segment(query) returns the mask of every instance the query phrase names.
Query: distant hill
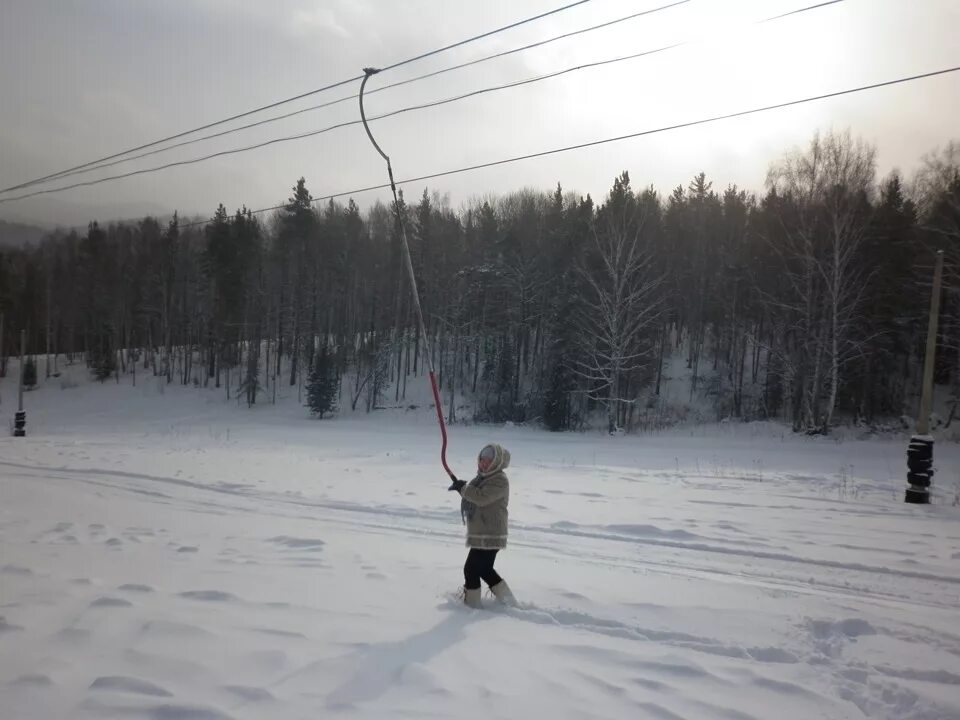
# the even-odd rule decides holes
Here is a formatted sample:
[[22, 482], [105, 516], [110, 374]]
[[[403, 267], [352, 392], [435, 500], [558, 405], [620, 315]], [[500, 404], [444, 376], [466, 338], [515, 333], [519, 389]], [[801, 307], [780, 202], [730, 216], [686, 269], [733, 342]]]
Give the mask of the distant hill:
[[[89, 223], [94, 220], [105, 226], [120, 220], [139, 220], [146, 216], [165, 218], [172, 216], [173, 211], [167, 207], [147, 201], [98, 203], [78, 203], [67, 199], [43, 196], [19, 201], [14, 208], [4, 205], [0, 217], [0, 222], [37, 226], [45, 230], [76, 228], [80, 231], [85, 231]], [[181, 218], [191, 214], [181, 209]]]
[[8, 221], [0, 220], [0, 247], [9, 246], [21, 247], [25, 245], [36, 245], [48, 231], [38, 226]]

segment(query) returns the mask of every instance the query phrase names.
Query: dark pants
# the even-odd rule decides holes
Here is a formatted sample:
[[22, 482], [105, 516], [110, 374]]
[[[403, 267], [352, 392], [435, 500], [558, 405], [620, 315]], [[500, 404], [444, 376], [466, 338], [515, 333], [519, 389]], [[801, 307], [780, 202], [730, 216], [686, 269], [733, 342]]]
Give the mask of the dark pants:
[[494, 564], [498, 550], [494, 549], [487, 550], [474, 548], [469, 551], [464, 567], [465, 587], [469, 589], [479, 589], [481, 585], [481, 579], [491, 587], [497, 585], [502, 579], [494, 569]]

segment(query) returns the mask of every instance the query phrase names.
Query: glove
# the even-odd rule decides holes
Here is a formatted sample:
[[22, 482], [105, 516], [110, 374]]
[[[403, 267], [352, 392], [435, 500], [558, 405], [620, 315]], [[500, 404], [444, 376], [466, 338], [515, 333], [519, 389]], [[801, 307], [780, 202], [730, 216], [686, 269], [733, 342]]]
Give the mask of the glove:
[[460, 492], [465, 485], [467, 484], [466, 481], [460, 480], [455, 477], [452, 477], [452, 484], [448, 487], [448, 491], [453, 491]]

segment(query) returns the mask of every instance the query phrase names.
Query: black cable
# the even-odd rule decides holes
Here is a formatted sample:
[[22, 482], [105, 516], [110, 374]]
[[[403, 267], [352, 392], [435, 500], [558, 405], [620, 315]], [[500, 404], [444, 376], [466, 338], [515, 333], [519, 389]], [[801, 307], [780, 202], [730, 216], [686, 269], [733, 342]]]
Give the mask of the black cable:
[[[272, 139], [251, 145], [220, 151], [203, 156], [123, 173], [6, 198], [0, 198], [0, 203], [25, 199], [40, 195], [56, 193], [81, 187], [86, 187], [172, 168], [195, 164], [219, 157], [243, 153], [276, 144], [299, 140], [323, 134], [338, 129], [360, 124], [360, 119], [338, 123], [318, 130]], [[659, 48], [574, 66], [538, 76], [484, 88], [444, 99], [407, 107], [369, 118], [371, 120], [380, 120], [408, 112], [432, 108], [500, 90], [523, 86], [586, 69], [594, 68], [631, 60], [681, 47], [693, 41], [684, 41]], [[799, 13], [838, 3], [845, 0], [832, 0], [762, 20], [756, 24], [761, 24]]]
[[[362, 120], [352, 120], [335, 124], [321, 129], [293, 135], [275, 138], [251, 145], [220, 151], [197, 157], [168, 163], [158, 166], [149, 167], [87, 181], [83, 181], [11, 197], [0, 198], [0, 203], [10, 202], [47, 194], [53, 194], [82, 187], [86, 187], [188, 165], [196, 164], [220, 157], [243, 153], [273, 145], [299, 140], [323, 134], [339, 129], [362, 124]], [[370, 117], [370, 121], [383, 119], [409, 112], [431, 108], [460, 101], [469, 98], [501, 90], [530, 84], [579, 70], [622, 61], [664, 51], [678, 46], [674, 45], [631, 55], [568, 68], [548, 74], [480, 89], [456, 96], [417, 105], [404, 107], [381, 115]]]
[[[348, 84], [363, 79], [363, 74], [334, 83], [247, 111], [148, 143], [33, 180], [0, 190], [4, 192], [19, 189], [106, 161], [148, 148], [245, 117]], [[392, 70], [403, 66], [523, 25], [587, 3], [593, 0], [576, 0], [576, 1], [539, 14], [416, 56], [385, 66], [382, 71]]]
[[523, 20], [515, 22], [509, 25], [478, 35], [469, 38], [433, 51], [428, 52], [415, 57], [380, 68], [380, 72], [388, 71], [411, 63], [473, 42], [536, 20], [544, 18], [586, 3], [592, 0], [577, 0], [577, 1]]
[[[960, 65], [949, 68], [819, 95], [706, 118], [644, 131], [513, 157], [396, 181], [398, 185], [408, 184], [541, 157], [567, 152], [575, 150], [711, 123], [846, 95], [910, 82], [960, 71]], [[313, 198], [312, 202], [320, 202], [390, 187], [389, 183], [384, 183]], [[279, 205], [252, 211], [250, 213], [256, 215], [284, 208], [287, 205]], [[181, 225], [182, 228], [209, 224], [210, 219]]]
[[[207, 135], [128, 157], [123, 157], [114, 161], [90, 164], [1, 190], [1, 193], [33, 186], [50, 180], [85, 174], [155, 155], [183, 147], [269, 124], [303, 114], [357, 99], [358, 95], [354, 94], [321, 104], [315, 105]], [[406, 85], [453, 71], [538, 47], [557, 41], [603, 28], [685, 4], [692, 0], [679, 0], [670, 4], [656, 8], [635, 13], [596, 25], [559, 35], [540, 41], [448, 67], [367, 91], [367, 95]], [[846, 0], [830, 0], [827, 4], [835, 4]]]

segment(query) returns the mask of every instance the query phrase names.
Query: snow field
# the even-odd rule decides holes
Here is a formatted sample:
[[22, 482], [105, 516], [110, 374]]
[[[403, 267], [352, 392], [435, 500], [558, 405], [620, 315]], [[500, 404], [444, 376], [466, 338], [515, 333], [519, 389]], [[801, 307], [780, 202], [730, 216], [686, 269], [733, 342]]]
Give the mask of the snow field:
[[[455, 598], [465, 551], [458, 507], [436, 459], [438, 443], [428, 408], [314, 423], [294, 401], [247, 410], [213, 392], [158, 386], [150, 379], [136, 387], [86, 384], [65, 391], [49, 386], [28, 395], [28, 438], [0, 438], [0, 713], [5, 719], [108, 718], [198, 720], [258, 718], [517, 717], [743, 720], [830, 718], [960, 719], [960, 511], [949, 503], [951, 480], [960, 476], [960, 448], [943, 443], [936, 449], [938, 503], [925, 508], [902, 504], [905, 441], [842, 442], [794, 437], [771, 425], [722, 425], [648, 436], [553, 435], [525, 428], [452, 428], [451, 463], [466, 476], [476, 451], [488, 440], [504, 443], [513, 452], [510, 547], [497, 562], [523, 607], [466, 611]], [[0, 409], [13, 413], [8, 379]]]

